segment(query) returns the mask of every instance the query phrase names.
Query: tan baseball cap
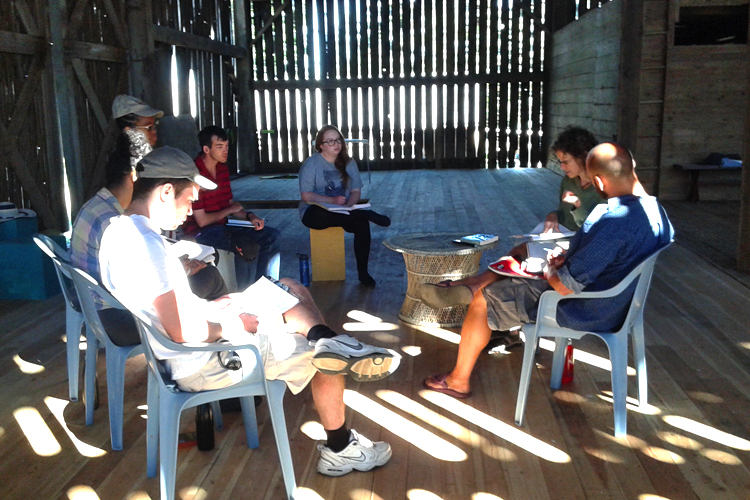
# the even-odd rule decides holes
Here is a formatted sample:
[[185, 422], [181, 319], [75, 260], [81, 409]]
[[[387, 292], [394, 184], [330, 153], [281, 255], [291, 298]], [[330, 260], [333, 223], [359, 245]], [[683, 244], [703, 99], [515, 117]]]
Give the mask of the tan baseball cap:
[[136, 168], [137, 176], [141, 178], [178, 179], [188, 179], [194, 182], [204, 189], [209, 190], [217, 189], [217, 185], [212, 181], [201, 175], [193, 160], [184, 152], [176, 148], [166, 146], [154, 150], [141, 159]]
[[165, 114], [161, 111], [150, 107], [141, 100], [129, 95], [121, 94], [114, 99], [112, 106], [112, 110], [113, 118], [119, 118], [129, 114], [134, 114], [143, 117], [149, 117], [160, 118]]

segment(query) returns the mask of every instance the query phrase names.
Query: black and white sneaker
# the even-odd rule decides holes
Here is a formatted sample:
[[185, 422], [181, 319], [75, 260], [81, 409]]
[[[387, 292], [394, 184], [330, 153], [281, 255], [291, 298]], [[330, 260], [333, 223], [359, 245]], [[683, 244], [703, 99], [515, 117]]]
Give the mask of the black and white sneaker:
[[360, 382], [374, 381], [382, 379], [391, 374], [398, 366], [400, 359], [398, 354], [388, 349], [364, 344], [349, 335], [341, 334], [331, 338], [323, 338], [316, 341], [312, 363], [320, 372], [328, 375], [347, 374], [351, 375], [354, 380]]
[[350, 442], [344, 450], [336, 453], [324, 445], [318, 445], [320, 456], [317, 467], [318, 472], [330, 476], [340, 476], [348, 473], [355, 469], [359, 471], [367, 471], [385, 464], [391, 458], [392, 452], [390, 445], [384, 442], [373, 442], [367, 438], [358, 434], [355, 430], [350, 430]]

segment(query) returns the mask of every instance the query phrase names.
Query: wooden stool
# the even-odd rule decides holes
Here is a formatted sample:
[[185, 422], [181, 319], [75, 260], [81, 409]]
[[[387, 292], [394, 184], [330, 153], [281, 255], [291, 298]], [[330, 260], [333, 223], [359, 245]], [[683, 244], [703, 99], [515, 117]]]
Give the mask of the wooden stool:
[[345, 263], [344, 230], [340, 227], [332, 227], [327, 229], [319, 230], [310, 229], [311, 264], [313, 281], [328, 281], [345, 280], [346, 272]]

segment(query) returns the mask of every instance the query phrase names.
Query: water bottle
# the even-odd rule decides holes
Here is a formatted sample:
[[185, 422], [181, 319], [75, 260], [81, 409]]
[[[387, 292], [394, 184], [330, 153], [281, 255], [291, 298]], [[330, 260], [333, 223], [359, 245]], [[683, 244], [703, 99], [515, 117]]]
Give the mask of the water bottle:
[[310, 263], [309, 258], [307, 254], [298, 254], [299, 258], [300, 283], [305, 286], [309, 286], [311, 281], [310, 268]]
[[569, 339], [565, 352], [564, 365], [561, 384], [568, 384], [572, 382], [574, 378], [574, 352], [572, 343]]

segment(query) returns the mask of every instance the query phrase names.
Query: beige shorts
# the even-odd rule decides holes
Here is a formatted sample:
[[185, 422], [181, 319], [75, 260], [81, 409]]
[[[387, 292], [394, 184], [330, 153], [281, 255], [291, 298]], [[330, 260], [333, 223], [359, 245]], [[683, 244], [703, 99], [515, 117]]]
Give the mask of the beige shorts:
[[[311, 362], [314, 349], [303, 335], [281, 331], [277, 333], [259, 334], [255, 337], [258, 341], [258, 347], [264, 364], [266, 379], [271, 380], [283, 380], [293, 394], [297, 394], [303, 390], [317, 372]], [[224, 388], [240, 382], [246, 376], [252, 373], [255, 362], [255, 357], [250, 350], [236, 350], [242, 361], [242, 368], [238, 370], [229, 370], [221, 366], [217, 354], [211, 356], [208, 363], [201, 368], [197, 373], [175, 381], [180, 389], [189, 392], [196, 392]]]

